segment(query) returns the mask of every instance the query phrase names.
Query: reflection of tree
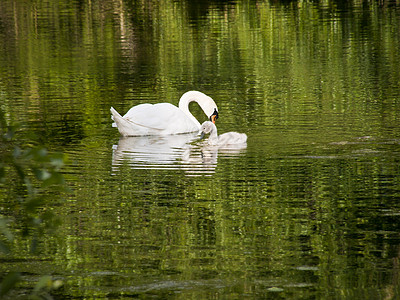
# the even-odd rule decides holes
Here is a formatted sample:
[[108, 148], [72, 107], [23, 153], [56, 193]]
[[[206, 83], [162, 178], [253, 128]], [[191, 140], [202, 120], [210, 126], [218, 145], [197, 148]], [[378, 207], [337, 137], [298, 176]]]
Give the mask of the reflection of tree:
[[[36, 2], [5, 1], [1, 3], [0, 35], [6, 42], [1, 49], [2, 78], [16, 78], [12, 82], [23, 89], [25, 95], [29, 95], [21, 105], [26, 111], [25, 116], [20, 116], [21, 107], [6, 104], [14, 118], [34, 118], [44, 122], [67, 117], [60, 115], [60, 104], [76, 108], [75, 123], [91, 117], [82, 130], [94, 132], [90, 124], [101, 122], [108, 113], [106, 109], [114, 99], [120, 99], [126, 109], [145, 98], [156, 103], [160, 100], [174, 102], [184, 90], [196, 88], [212, 94], [215, 99], [223, 101], [225, 116], [235, 116], [235, 122], [245, 123], [244, 113], [256, 115], [261, 111], [278, 111], [282, 116], [281, 122], [287, 122], [292, 114], [302, 114], [308, 100], [313, 98], [312, 109], [317, 113], [324, 114], [361, 112], [367, 119], [369, 110], [383, 109], [391, 122], [395, 120], [391, 103], [373, 103], [376, 97], [386, 93], [389, 99], [395, 92], [399, 76], [397, 66], [399, 37], [389, 29], [399, 24], [394, 10], [382, 11], [374, 1], [355, 1], [343, 8], [343, 2], [305, 3], [301, 1], [281, 2], [209, 2], [178, 4], [174, 2], [155, 3], [135, 1], [111, 1], [70, 2], [63, 1], [46, 6]], [[2, 81], [9, 98], [17, 96], [9, 81]], [[187, 14], [201, 20], [201, 26], [193, 26]], [[381, 80], [372, 81], [374, 70], [382, 70]], [[335, 105], [327, 106], [327, 99], [333, 99]], [[255, 103], [255, 98], [264, 98], [264, 103]], [[285, 95], [288, 85], [292, 93]], [[237, 91], [237, 95], [230, 95], [231, 90]], [[355, 13], [363, 7], [363, 14]], [[101, 105], [97, 102], [99, 98], [104, 99]], [[67, 74], [80, 74], [72, 77]], [[55, 101], [43, 101], [50, 98]]]

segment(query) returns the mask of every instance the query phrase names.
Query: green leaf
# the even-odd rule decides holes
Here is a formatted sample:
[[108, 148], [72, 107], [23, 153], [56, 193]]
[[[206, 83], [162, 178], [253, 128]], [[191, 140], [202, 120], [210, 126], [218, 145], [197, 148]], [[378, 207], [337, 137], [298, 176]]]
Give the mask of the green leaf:
[[3, 254], [8, 254], [10, 252], [10, 248], [7, 246], [9, 245], [7, 245], [1, 241], [0, 242], [0, 252], [5, 253]]
[[35, 212], [35, 211], [38, 207], [42, 206], [45, 201], [42, 197], [35, 197], [25, 203], [26, 211], [29, 212]]
[[50, 289], [52, 286], [52, 277], [49, 275], [45, 275], [47, 276], [42, 276], [37, 283], [34, 288], [34, 292], [38, 292], [44, 288]]
[[9, 231], [8, 224], [9, 220], [4, 217], [1, 214], [0, 217], [0, 232], [8, 239], [6, 240], [12, 241], [13, 239], [13, 235], [10, 230]]
[[7, 129], [7, 131], [5, 135], [4, 136], [5, 139], [8, 140], [12, 140], [13, 136], [14, 138], [15, 133], [19, 128], [21, 126], [17, 126], [15, 125], [13, 126], [9, 126]]
[[63, 285], [63, 281], [61, 280], [56, 280], [54, 281], [53, 282], [52, 287], [53, 289], [57, 289], [61, 287]]
[[57, 172], [52, 172], [50, 177], [48, 179], [44, 180], [42, 184], [42, 188], [45, 188], [52, 185], [56, 185], [63, 184], [65, 183], [64, 178], [62, 174]]
[[7, 294], [19, 281], [21, 276], [20, 273], [14, 272], [10, 272], [4, 277], [2, 283], [1, 281], [0, 290], [0, 298]]
[[16, 158], [20, 157], [22, 153], [22, 151], [19, 147], [15, 146], [17, 147], [14, 147], [13, 153], [13, 157]]
[[34, 171], [36, 178], [43, 181], [48, 179], [52, 176], [50, 172], [49, 172], [45, 169], [35, 169]]
[[60, 153], [55, 153], [50, 160], [50, 162], [56, 169], [60, 169], [64, 164], [64, 154]]

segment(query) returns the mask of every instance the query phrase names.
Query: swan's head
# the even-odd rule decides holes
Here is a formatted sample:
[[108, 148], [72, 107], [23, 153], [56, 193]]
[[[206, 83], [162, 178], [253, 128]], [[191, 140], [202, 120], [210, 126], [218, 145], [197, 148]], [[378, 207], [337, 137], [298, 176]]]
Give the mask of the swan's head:
[[213, 113], [210, 117], [211, 118], [209, 118], [211, 122], [215, 124], [215, 123], [218, 118], [218, 113], [217, 108], [214, 108], [214, 112]]

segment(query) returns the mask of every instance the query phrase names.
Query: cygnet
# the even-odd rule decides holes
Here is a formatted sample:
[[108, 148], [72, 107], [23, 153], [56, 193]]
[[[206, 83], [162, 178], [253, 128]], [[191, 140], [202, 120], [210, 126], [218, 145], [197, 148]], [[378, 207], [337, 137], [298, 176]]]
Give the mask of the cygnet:
[[218, 136], [217, 131], [215, 124], [210, 121], [205, 121], [201, 126], [201, 136], [203, 137], [204, 135], [209, 133], [210, 135], [208, 139], [208, 144], [211, 145], [218, 145], [216, 146], [229, 145], [242, 144], [246, 143], [247, 139], [247, 135], [243, 133], [233, 132], [229, 132], [222, 134]]

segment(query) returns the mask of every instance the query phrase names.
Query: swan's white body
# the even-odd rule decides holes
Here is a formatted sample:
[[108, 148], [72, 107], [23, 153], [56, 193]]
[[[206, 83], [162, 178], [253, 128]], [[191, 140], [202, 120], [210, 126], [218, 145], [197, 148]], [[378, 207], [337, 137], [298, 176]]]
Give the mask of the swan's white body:
[[198, 131], [201, 126], [197, 119], [189, 112], [189, 103], [193, 101], [197, 102], [207, 116], [211, 119], [218, 117], [218, 109], [212, 98], [198, 91], [189, 91], [182, 95], [179, 102], [179, 108], [169, 103], [147, 104], [142, 104], [132, 107], [123, 117], [111, 106], [112, 119], [114, 120], [119, 131], [122, 136], [164, 135], [185, 133]]
[[230, 132], [222, 134], [218, 136], [217, 131], [215, 124], [209, 121], [205, 121], [201, 126], [200, 130], [202, 134], [207, 134], [209, 133], [210, 135], [208, 139], [208, 144], [214, 146], [234, 145], [238, 144], [242, 144], [246, 143], [247, 139], [247, 135], [243, 133], [234, 132]]

